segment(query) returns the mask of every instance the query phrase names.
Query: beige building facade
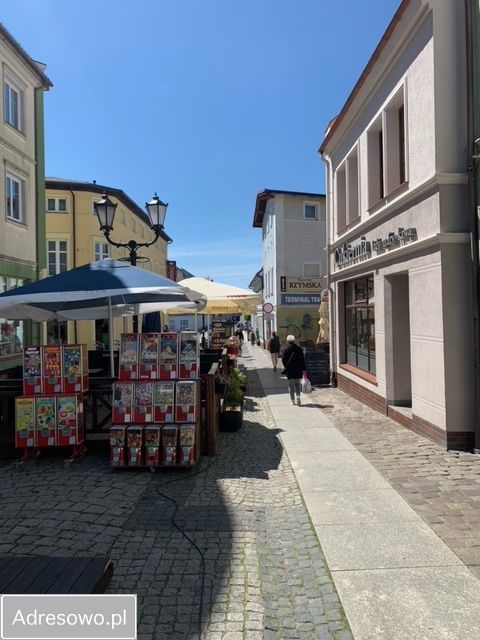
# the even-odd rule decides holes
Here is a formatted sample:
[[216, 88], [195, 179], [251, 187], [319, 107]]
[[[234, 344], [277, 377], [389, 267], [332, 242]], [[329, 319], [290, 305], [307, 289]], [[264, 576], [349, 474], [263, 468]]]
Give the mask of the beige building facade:
[[[52, 84], [43, 71], [45, 67], [31, 58], [4, 27], [0, 24], [0, 69], [2, 85], [2, 99], [0, 105], [0, 169], [1, 173], [0, 188], [0, 292], [6, 291], [38, 278], [41, 265], [41, 249], [44, 232], [44, 219], [43, 206], [39, 206], [40, 197], [43, 201], [44, 157], [43, 130], [43, 94]], [[26, 341], [32, 339], [30, 324], [19, 321], [14, 322], [0, 318], [0, 372], [20, 364], [22, 348]]]
[[[126, 194], [123, 190], [93, 183], [53, 178], [46, 178], [45, 210], [46, 214], [46, 266], [41, 275], [45, 277], [104, 258], [120, 259], [128, 261], [129, 253], [126, 248], [117, 248], [108, 243], [100, 228], [93, 204], [99, 201], [105, 192], [117, 206], [111, 239], [116, 242], [126, 243], [133, 240], [139, 243], [150, 242], [154, 237], [154, 232], [150, 228], [147, 213]], [[89, 349], [97, 347], [102, 340], [102, 320], [58, 323], [45, 323], [43, 340], [87, 344]], [[167, 246], [171, 239], [163, 230], [157, 241], [152, 246], [140, 249], [136, 266], [166, 276]], [[119, 334], [123, 331], [132, 331], [132, 318], [115, 319], [114, 339], [118, 340]]]

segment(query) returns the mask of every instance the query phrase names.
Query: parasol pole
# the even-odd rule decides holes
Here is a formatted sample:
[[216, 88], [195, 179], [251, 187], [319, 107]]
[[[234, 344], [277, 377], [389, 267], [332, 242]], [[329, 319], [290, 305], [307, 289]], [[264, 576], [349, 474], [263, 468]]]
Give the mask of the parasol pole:
[[113, 315], [111, 299], [109, 295], [108, 300], [108, 309], [109, 331], [109, 337], [110, 359], [110, 370], [112, 379], [115, 375], [114, 368], [114, 352], [113, 348], [114, 342], [114, 336]]

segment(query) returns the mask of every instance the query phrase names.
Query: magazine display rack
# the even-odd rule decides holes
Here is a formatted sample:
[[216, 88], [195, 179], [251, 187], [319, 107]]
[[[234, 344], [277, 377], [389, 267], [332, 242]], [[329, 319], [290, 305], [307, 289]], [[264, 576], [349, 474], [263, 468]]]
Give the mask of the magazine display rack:
[[112, 468], [149, 467], [152, 471], [161, 467], [190, 467], [196, 464], [200, 456], [200, 423], [201, 411], [198, 338], [194, 331], [176, 333], [122, 334], [120, 341], [119, 366], [119, 381], [113, 384], [113, 396], [112, 426], [110, 432], [110, 461]]
[[23, 394], [15, 399], [15, 447], [22, 451], [22, 457], [16, 462], [20, 465], [33, 456], [38, 457], [42, 450], [61, 447], [70, 449], [70, 456], [64, 460], [66, 468], [75, 460], [84, 455], [85, 426], [84, 413], [84, 394], [88, 388], [88, 362], [86, 345], [45, 345], [25, 347], [23, 361]]

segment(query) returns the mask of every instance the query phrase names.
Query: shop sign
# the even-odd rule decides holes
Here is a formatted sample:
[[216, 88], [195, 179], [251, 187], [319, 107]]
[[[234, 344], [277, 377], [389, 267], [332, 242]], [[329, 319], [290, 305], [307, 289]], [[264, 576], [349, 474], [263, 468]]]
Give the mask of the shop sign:
[[407, 241], [416, 238], [417, 233], [415, 228], [399, 228], [397, 233], [391, 231], [386, 238], [379, 238], [373, 241], [372, 244], [373, 249], [378, 252], [390, 249], [395, 246], [401, 245]]
[[322, 277], [298, 277], [280, 276], [280, 288], [282, 292], [293, 292], [297, 293], [304, 292], [306, 293], [311, 292], [320, 292], [322, 287]]
[[354, 245], [350, 244], [345, 244], [335, 250], [335, 262], [336, 266], [344, 266], [359, 258], [366, 256], [371, 257], [371, 243], [364, 238], [366, 237], [361, 237], [361, 241], [357, 244]]
[[355, 244], [344, 244], [335, 250], [335, 263], [337, 267], [341, 266], [345, 266], [358, 259], [366, 256], [370, 259], [372, 250], [378, 253], [404, 244], [410, 240], [415, 239], [417, 235], [416, 228], [399, 228], [397, 232], [390, 232], [386, 238], [378, 238], [372, 242], [368, 241], [362, 236], [359, 243]]
[[281, 293], [281, 304], [285, 306], [319, 306], [320, 302], [320, 294], [293, 294]]

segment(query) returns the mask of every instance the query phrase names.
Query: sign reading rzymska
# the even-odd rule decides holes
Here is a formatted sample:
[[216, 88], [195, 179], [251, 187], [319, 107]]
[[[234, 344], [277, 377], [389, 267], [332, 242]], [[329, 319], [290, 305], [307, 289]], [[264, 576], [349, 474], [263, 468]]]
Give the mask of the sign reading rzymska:
[[322, 291], [322, 277], [296, 277], [280, 276], [280, 286], [282, 292], [309, 293], [314, 293]]

